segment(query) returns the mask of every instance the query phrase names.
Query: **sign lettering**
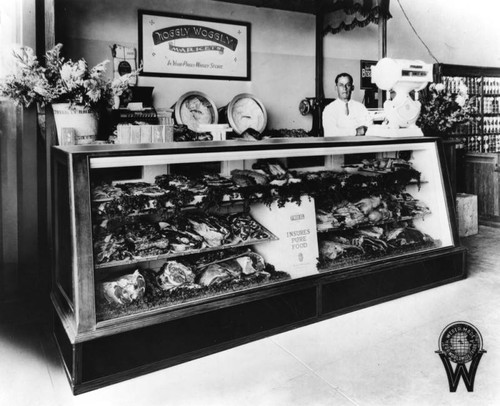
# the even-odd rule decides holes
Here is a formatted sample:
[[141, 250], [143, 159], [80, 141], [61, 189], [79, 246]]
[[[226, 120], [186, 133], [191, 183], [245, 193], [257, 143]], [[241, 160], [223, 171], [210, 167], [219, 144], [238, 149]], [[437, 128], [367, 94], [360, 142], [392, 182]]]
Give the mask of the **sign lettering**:
[[154, 45], [158, 45], [164, 42], [188, 38], [208, 40], [223, 46], [233, 51], [236, 50], [238, 43], [238, 39], [221, 31], [202, 26], [194, 25], [182, 25], [178, 26], [173, 26], [160, 29], [153, 32], [152, 35]]

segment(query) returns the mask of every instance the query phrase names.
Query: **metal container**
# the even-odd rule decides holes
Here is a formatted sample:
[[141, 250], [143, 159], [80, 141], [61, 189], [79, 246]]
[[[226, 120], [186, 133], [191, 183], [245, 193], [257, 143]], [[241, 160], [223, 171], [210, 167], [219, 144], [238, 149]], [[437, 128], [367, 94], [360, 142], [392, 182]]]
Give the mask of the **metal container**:
[[214, 102], [204, 93], [196, 91], [192, 91], [186, 93], [180, 97], [173, 107], [174, 111], [174, 115], [176, 123], [186, 125], [191, 131], [200, 132], [199, 125], [208, 124], [217, 124], [218, 120], [218, 111]]
[[220, 122], [228, 123], [235, 133], [241, 134], [249, 128], [252, 128], [260, 133], [261, 133], [265, 130], [267, 123], [267, 113], [263, 104], [258, 98], [251, 94], [243, 93], [235, 96], [228, 105], [219, 109]]

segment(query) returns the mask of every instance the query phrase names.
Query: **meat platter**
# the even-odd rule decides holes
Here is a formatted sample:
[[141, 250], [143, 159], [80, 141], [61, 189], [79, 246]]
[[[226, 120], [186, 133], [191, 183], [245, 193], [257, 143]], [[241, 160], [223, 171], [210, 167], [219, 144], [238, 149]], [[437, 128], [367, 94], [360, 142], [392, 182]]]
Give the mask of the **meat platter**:
[[397, 194], [372, 195], [353, 203], [349, 202], [342, 202], [332, 207], [328, 210], [322, 209], [318, 209], [316, 214], [317, 220], [317, 232], [325, 232], [370, 226], [388, 224], [422, 218], [431, 213], [430, 210], [425, 203], [416, 199], [409, 193], [404, 192]]
[[[382, 221], [376, 223], [372, 223], [366, 220], [357, 224], [356, 227], [371, 226], [376, 224], [377, 226], [405, 221], [415, 220], [419, 218], [423, 218], [425, 217], [424, 213], [419, 215], [411, 216], [405, 216], [395, 219], [390, 219]], [[339, 230], [343, 230], [350, 227], [340, 226], [332, 226], [318, 225], [317, 232], [320, 233], [324, 233]]]
[[131, 258], [123, 260], [118, 260], [100, 263], [95, 262], [95, 269], [101, 269], [120, 266], [133, 264], [148, 261], [164, 260], [197, 254], [201, 254], [216, 251], [236, 248], [249, 246], [265, 242], [274, 241], [278, 239], [275, 235], [266, 228], [252, 219], [253, 222], [258, 225], [258, 238], [254, 238], [250, 237], [244, 240], [238, 239], [220, 245], [206, 246], [199, 248], [187, 248], [184, 250], [165, 253], [157, 255], [151, 255], [137, 256], [135, 255]]
[[94, 265], [96, 269], [101, 269], [124, 265], [128, 265], [141, 262], [149, 261], [162, 260], [196, 254], [204, 253], [226, 249], [243, 247], [270, 241], [277, 240], [277, 237], [265, 229], [270, 234], [267, 238], [248, 240], [247, 241], [234, 244], [227, 244], [222, 246], [202, 248], [203, 249], [194, 249], [181, 252], [177, 252], [152, 256], [142, 257], [135, 257], [134, 259], [117, 261]]

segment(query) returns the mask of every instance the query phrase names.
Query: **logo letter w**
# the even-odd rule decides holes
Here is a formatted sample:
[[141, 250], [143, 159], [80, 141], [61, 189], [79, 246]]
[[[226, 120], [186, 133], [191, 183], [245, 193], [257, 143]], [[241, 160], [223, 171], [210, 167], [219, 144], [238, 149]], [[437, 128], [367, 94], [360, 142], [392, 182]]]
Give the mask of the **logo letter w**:
[[462, 363], [458, 363], [456, 368], [454, 371], [451, 363], [444, 353], [438, 352], [446, 371], [448, 379], [449, 384], [450, 392], [456, 392], [461, 376], [468, 391], [472, 393], [474, 384], [475, 377], [479, 363], [484, 351], [480, 351], [472, 360], [469, 370], [467, 371], [466, 365]]

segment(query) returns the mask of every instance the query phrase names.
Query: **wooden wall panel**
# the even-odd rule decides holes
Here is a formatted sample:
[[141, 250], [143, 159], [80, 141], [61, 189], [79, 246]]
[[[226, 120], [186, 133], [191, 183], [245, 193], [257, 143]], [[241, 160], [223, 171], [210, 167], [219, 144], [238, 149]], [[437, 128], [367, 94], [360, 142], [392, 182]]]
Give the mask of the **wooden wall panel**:
[[21, 295], [38, 289], [44, 268], [40, 263], [38, 255], [38, 191], [36, 114], [32, 111], [24, 111], [16, 107], [9, 101], [0, 102], [0, 175], [1, 179], [0, 194], [0, 251], [0, 290], [2, 294], [0, 301], [9, 300], [14, 300]]
[[[44, 308], [48, 308], [48, 270], [45, 262], [40, 255], [40, 242], [46, 245], [46, 220], [44, 220], [44, 193], [46, 186], [44, 171], [46, 167], [44, 142], [37, 128], [37, 113], [35, 105], [27, 109], [15, 106], [11, 101], [4, 99], [0, 101], [0, 285], [0, 322], [19, 322], [41, 316]], [[40, 27], [36, 20], [44, 19], [44, 0], [6, 0], [16, 7], [5, 7], [0, 10], [8, 14], [9, 21], [13, 21], [13, 28], [4, 39], [6, 47], [10, 44], [21, 44], [32, 47], [39, 55], [44, 53], [43, 41], [39, 41], [40, 35], [37, 31]]]
[[0, 190], [0, 290], [2, 297], [11, 296], [17, 285], [18, 257], [18, 229], [17, 225], [18, 213], [18, 203], [17, 186], [18, 182], [17, 165], [17, 129], [18, 111], [10, 102], [0, 101], [0, 177], [1, 181]]

